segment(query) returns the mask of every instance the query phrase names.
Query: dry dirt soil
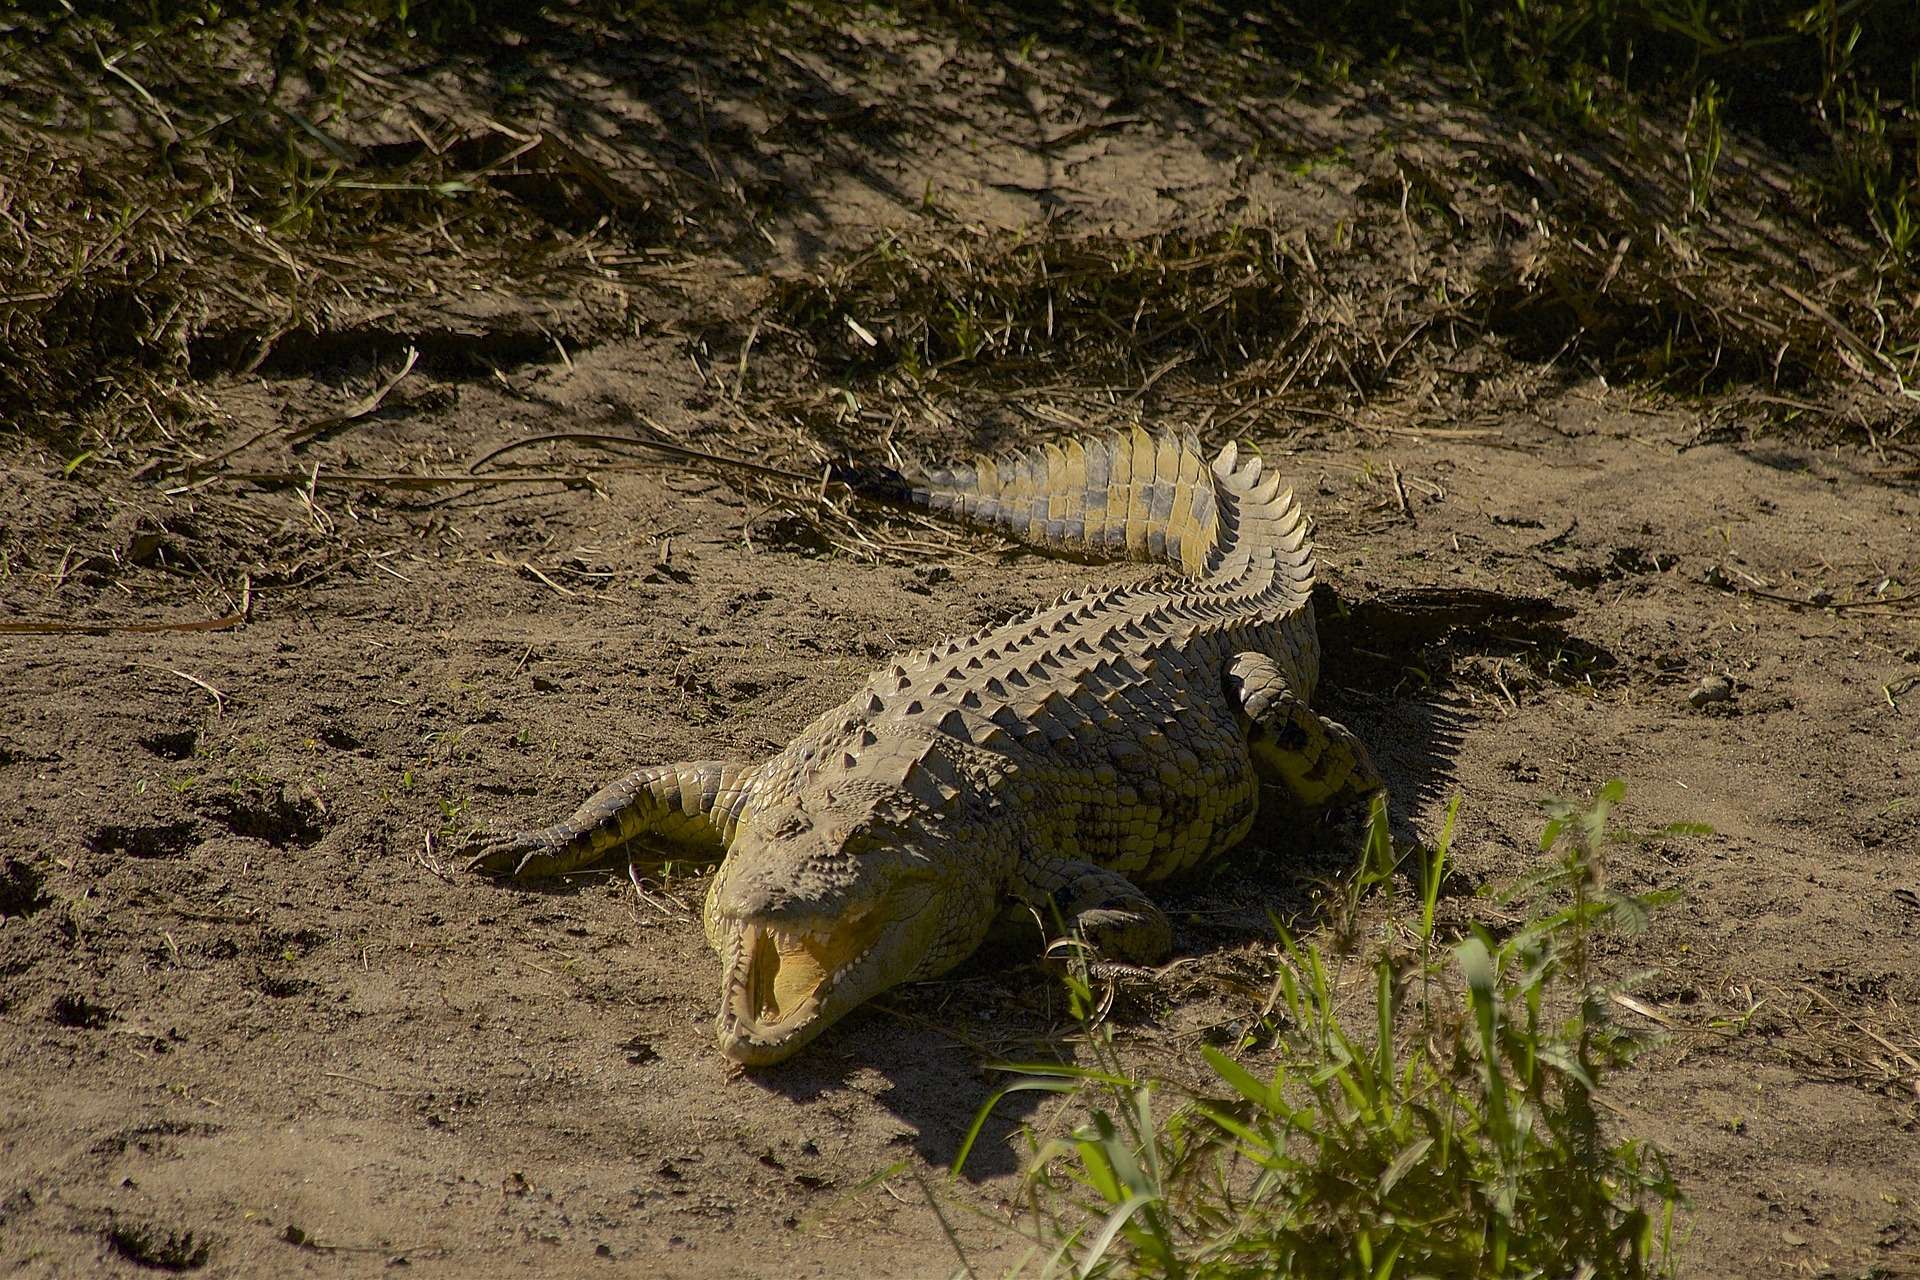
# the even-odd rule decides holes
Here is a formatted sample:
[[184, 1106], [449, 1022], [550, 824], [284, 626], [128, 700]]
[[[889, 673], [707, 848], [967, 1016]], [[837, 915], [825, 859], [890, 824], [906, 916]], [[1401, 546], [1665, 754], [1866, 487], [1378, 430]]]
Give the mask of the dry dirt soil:
[[[1459, 797], [1455, 916], [1501, 921], [1490, 891], [1537, 866], [1543, 800], [1626, 780], [1625, 826], [1707, 823], [1713, 834], [1623, 840], [1607, 853], [1614, 884], [1679, 894], [1646, 934], [1608, 946], [1609, 974], [1644, 972], [1635, 1024], [1667, 1038], [1606, 1092], [1616, 1131], [1662, 1145], [1690, 1194], [1680, 1256], [1689, 1275], [1920, 1275], [1920, 614], [1899, 601], [1920, 577], [1920, 503], [1911, 468], [1861, 434], [1816, 433], [1821, 389], [1719, 381], [1697, 396], [1658, 390], [1565, 343], [1436, 322], [1369, 380], [1326, 367], [1247, 412], [1208, 399], [1225, 366], [1080, 385], [1046, 373], [930, 389], [862, 370], [845, 334], [779, 310], [779, 282], [825, 278], [891, 230], [967, 244], [1023, 229], [1125, 238], [1232, 217], [1344, 256], [1354, 298], [1431, 296], [1433, 278], [1523, 238], [1526, 184], [1484, 156], [1509, 130], [1433, 81], [1241, 90], [1231, 113], [1201, 91], [1124, 83], [1084, 47], [996, 44], [882, 22], [749, 58], [712, 36], [517, 51], [543, 75], [521, 118], [579, 138], [610, 172], [696, 177], [744, 235], [558, 274], [542, 294], [477, 288], [283, 339], [254, 370], [193, 369], [190, 390], [206, 408], [198, 470], [77, 467], [21, 441], [0, 462], [0, 607], [8, 621], [88, 623], [91, 630], [0, 637], [0, 1272], [29, 1276], [199, 1274], [948, 1275], [958, 1268], [927, 1188], [982, 1275], [1011, 1264], [1021, 1122], [1050, 1123], [1048, 1106], [1005, 1109], [959, 1181], [945, 1180], [958, 1139], [999, 1078], [986, 1063], [1072, 1051], [1057, 979], [1020, 961], [894, 992], [784, 1068], [742, 1074], [711, 1043], [717, 969], [693, 918], [700, 880], [594, 874], [546, 891], [509, 890], [463, 874], [451, 851], [478, 821], [546, 822], [631, 765], [768, 753], [895, 651], [1007, 617], [1070, 586], [1143, 570], [1066, 564], [715, 466], [560, 439], [482, 461], [492, 447], [543, 433], [637, 432], [809, 472], [838, 448], [932, 458], [1139, 421], [1256, 440], [1317, 520], [1330, 670], [1320, 701], [1372, 743], [1412, 821], [1429, 833]], [[1215, 878], [1167, 891], [1186, 964], [1118, 1023], [1122, 1041], [1147, 1062], [1229, 1035], [1259, 1005], [1274, 949], [1268, 910], [1305, 928], [1345, 856], [1265, 828]], [[483, 53], [421, 78], [399, 109], [436, 122], [504, 107]], [[1452, 174], [1458, 216], [1409, 220], [1401, 176], [1419, 144], [1423, 174]], [[560, 481], [405, 485], [402, 476], [472, 472], [561, 475]], [[1289, 141], [1286, 161], [1260, 159], [1252, 123]], [[1305, 322], [1338, 324], [1342, 281]], [[1716, 676], [1726, 697], [1694, 706], [1688, 694]]]

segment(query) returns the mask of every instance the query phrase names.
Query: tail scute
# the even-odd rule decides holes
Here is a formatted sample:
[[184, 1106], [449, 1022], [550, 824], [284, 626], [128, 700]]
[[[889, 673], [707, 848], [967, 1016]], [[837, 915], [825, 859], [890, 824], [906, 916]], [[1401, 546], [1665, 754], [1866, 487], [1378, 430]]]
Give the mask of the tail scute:
[[[1216, 483], [1197, 441], [1190, 435], [1153, 435], [1137, 427], [1126, 434], [1045, 444], [1036, 450], [909, 474], [882, 495], [1049, 547], [1099, 558], [1128, 558], [1169, 562], [1192, 574], [1203, 573], [1218, 542]], [[864, 473], [846, 469], [858, 489]]]
[[1022, 540], [1093, 558], [1149, 560], [1172, 564], [1194, 578], [1261, 568], [1262, 577], [1304, 592], [1311, 589], [1313, 568], [1305, 517], [1277, 473], [1264, 476], [1260, 457], [1229, 442], [1209, 464], [1196, 438], [1188, 433], [1152, 435], [1138, 425], [1123, 434], [1050, 443], [1026, 452], [905, 474], [844, 469], [838, 473], [857, 489], [1010, 534]]

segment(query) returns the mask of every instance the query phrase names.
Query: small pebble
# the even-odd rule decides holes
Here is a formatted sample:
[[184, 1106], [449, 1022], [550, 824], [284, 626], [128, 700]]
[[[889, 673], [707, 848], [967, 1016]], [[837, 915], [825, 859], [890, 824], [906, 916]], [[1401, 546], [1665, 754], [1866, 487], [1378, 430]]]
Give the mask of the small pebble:
[[1715, 674], [1703, 678], [1687, 697], [1688, 704], [1698, 709], [1710, 703], [1728, 701], [1735, 691], [1732, 682], [1727, 676]]

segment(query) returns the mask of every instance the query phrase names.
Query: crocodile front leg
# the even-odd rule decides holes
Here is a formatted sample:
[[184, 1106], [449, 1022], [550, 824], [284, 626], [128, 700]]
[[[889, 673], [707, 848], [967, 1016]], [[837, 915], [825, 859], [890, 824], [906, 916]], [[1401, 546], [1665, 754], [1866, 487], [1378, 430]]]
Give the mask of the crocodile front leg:
[[1338, 807], [1372, 801], [1386, 792], [1386, 783], [1358, 738], [1343, 725], [1315, 713], [1298, 697], [1284, 673], [1268, 654], [1250, 651], [1234, 655], [1226, 675], [1227, 693], [1251, 723], [1250, 749], [1257, 768], [1267, 778], [1280, 784], [1306, 807]]
[[1158, 965], [1172, 952], [1173, 934], [1167, 918], [1142, 890], [1121, 874], [1086, 861], [1032, 860], [1022, 866], [1015, 896], [1044, 914], [1055, 911], [1071, 932], [1081, 936], [1106, 959], [1134, 965]]
[[731, 841], [746, 798], [746, 786], [754, 767], [730, 762], [704, 761], [644, 767], [596, 791], [568, 820], [542, 829], [478, 835], [470, 844], [469, 870], [524, 880], [558, 876], [599, 861], [638, 838], [670, 845], [680, 856], [699, 861], [718, 861]]

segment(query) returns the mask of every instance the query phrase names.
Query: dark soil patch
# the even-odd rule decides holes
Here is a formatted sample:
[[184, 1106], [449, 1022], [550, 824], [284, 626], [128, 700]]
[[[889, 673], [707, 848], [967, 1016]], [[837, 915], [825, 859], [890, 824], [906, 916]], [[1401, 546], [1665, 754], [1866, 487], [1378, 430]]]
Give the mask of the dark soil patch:
[[158, 731], [140, 739], [140, 745], [154, 755], [163, 759], [177, 761], [191, 758], [197, 747], [200, 736], [196, 730]]
[[50, 1019], [60, 1026], [78, 1029], [98, 1030], [107, 1026], [116, 1018], [113, 1010], [79, 994], [63, 993], [53, 999], [49, 1012]]
[[260, 839], [276, 845], [310, 846], [325, 834], [326, 814], [312, 798], [290, 796], [284, 793], [249, 789], [226, 794], [211, 795], [200, 802], [202, 811], [234, 835]]
[[285, 999], [304, 994], [314, 989], [316, 984], [309, 980], [281, 975], [262, 973], [256, 983], [257, 988], [265, 995], [278, 999]]
[[0, 918], [27, 916], [41, 909], [50, 901], [43, 888], [44, 882], [42, 875], [29, 864], [14, 858], [0, 859]]
[[107, 1240], [116, 1253], [139, 1266], [158, 1270], [175, 1272], [193, 1270], [205, 1266], [211, 1258], [212, 1242], [190, 1231], [137, 1222], [117, 1222], [106, 1231]]
[[88, 846], [98, 853], [112, 857], [126, 856], [143, 859], [160, 859], [182, 857], [199, 842], [200, 832], [199, 824], [189, 821], [147, 825], [106, 824], [96, 829], [88, 838]]

